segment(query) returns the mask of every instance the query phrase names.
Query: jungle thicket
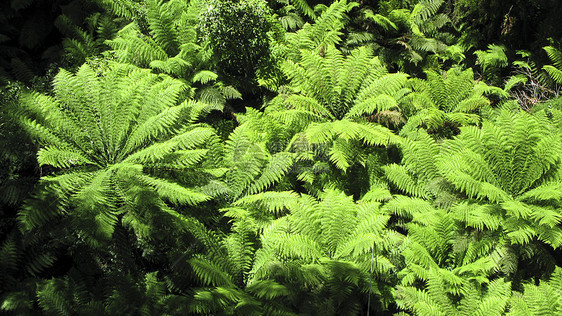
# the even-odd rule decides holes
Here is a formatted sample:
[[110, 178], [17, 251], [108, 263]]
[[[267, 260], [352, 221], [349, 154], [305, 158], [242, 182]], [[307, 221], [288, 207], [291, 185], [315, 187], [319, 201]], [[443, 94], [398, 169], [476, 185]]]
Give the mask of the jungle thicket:
[[530, 315], [562, 315], [562, 30], [559, 26], [562, 4], [559, 0], [7, 0], [0, 3], [0, 315]]

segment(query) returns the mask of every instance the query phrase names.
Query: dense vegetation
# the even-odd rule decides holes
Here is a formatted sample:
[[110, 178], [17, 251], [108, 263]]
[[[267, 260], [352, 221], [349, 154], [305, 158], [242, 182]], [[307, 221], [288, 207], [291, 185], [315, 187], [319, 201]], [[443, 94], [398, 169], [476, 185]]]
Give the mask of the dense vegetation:
[[558, 27], [562, 3], [554, 0], [107, 0], [9, 0], [0, 6], [0, 315], [562, 315], [562, 98], [562, 29]]

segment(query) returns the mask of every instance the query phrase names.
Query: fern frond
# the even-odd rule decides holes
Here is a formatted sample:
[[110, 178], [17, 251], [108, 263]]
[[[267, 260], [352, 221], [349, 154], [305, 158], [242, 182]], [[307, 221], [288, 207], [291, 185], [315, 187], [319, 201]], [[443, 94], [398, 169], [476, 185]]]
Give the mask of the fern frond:
[[203, 84], [213, 81], [217, 80], [218, 75], [211, 71], [205, 70], [203, 70], [198, 72], [193, 76], [192, 81], [195, 82], [199, 82]]
[[421, 24], [421, 22], [426, 21], [437, 13], [439, 9], [444, 2], [443, 0], [422, 0], [416, 6], [412, 12], [412, 16], [415, 16], [416, 22]]
[[[509, 195], [501, 189], [490, 183], [480, 181], [472, 177], [470, 173], [463, 169], [464, 166], [468, 166], [470, 165], [459, 156], [448, 156], [446, 160], [438, 160], [438, 166], [441, 171], [447, 178], [450, 181], [459, 189], [466, 193], [469, 197], [473, 197], [481, 199], [486, 198], [493, 202], [500, 202], [508, 199]], [[482, 168], [485, 166], [472, 165], [473, 168]]]
[[62, 284], [62, 280], [58, 279], [51, 279], [38, 290], [37, 294], [39, 305], [44, 311], [55, 313], [59, 315], [71, 315], [72, 311], [71, 307], [69, 303], [70, 299], [63, 294], [61, 290]]
[[412, 218], [422, 216], [426, 214], [429, 214], [435, 211], [435, 208], [428, 201], [416, 198], [409, 197], [403, 196], [397, 196], [384, 205], [384, 209], [389, 211], [394, 214], [407, 218]]
[[263, 208], [269, 212], [274, 213], [279, 213], [286, 209], [291, 205], [296, 202], [298, 198], [297, 194], [291, 191], [278, 192], [269, 191], [252, 195], [248, 195], [236, 201], [233, 205], [250, 205], [255, 204]]
[[174, 18], [178, 17], [172, 9], [173, 2], [166, 2], [154, 0], [146, 1], [146, 6], [148, 26], [152, 36], [155, 40], [169, 55], [173, 55], [177, 54], [177, 47], [179, 46], [175, 39], [178, 37], [175, 26], [173, 22]]
[[102, 0], [100, 1], [104, 6], [105, 8], [109, 8], [115, 15], [119, 16], [124, 17], [131, 20], [138, 18], [139, 13], [145, 12], [144, 11], [140, 3], [134, 1], [126, 0], [108, 1], [110, 0]]
[[511, 307], [509, 315], [555, 314], [560, 312], [562, 308], [562, 303], [558, 295], [559, 295], [561, 290], [560, 284], [560, 268], [557, 267], [551, 277], [550, 281], [546, 281], [542, 280], [538, 286], [533, 284], [525, 284], [523, 295], [515, 292], [510, 302]]
[[300, 12], [309, 17], [314, 19], [316, 16], [313, 9], [310, 7], [306, 0], [291, 0], [290, 3], [292, 3]]
[[169, 200], [170, 202], [174, 203], [194, 205], [210, 199], [210, 197], [202, 193], [197, 192], [190, 190], [175, 183], [145, 175], [137, 176], [138, 180], [143, 182], [155, 189], [157, 193]]
[[552, 62], [555, 68], [560, 69], [562, 69], [562, 52], [554, 47], [552, 46], [545, 46], [547, 47], [543, 47], [543, 48], [546, 52], [549, 58]]
[[508, 59], [505, 53], [505, 47], [492, 44], [490, 44], [487, 51], [477, 51], [475, 52], [481, 65], [482, 69], [484, 73], [491, 71], [491, 69], [500, 69], [506, 67], [508, 64]]
[[495, 230], [499, 228], [502, 222], [502, 218], [501, 214], [498, 210], [498, 208], [492, 205], [484, 205], [476, 204], [460, 203], [454, 207], [457, 217], [468, 225], [476, 228], [482, 231], [486, 228], [490, 230]]
[[222, 267], [217, 266], [212, 262], [204, 258], [200, 257], [196, 257], [189, 260], [189, 263], [193, 269], [198, 278], [206, 285], [221, 286], [229, 286], [233, 285], [233, 281], [232, 281], [230, 276], [224, 271]]
[[294, 234], [282, 233], [276, 236], [276, 240], [278, 241], [278, 250], [282, 256], [298, 258], [305, 260], [308, 262], [315, 262], [322, 257], [322, 246], [313, 239], [308, 236], [299, 234]]
[[259, 178], [249, 187], [247, 191], [249, 195], [255, 194], [280, 181], [284, 175], [288, 172], [293, 164], [293, 158], [291, 154], [282, 152], [276, 154], [271, 157], [268, 163], [265, 167]]
[[562, 197], [562, 183], [557, 181], [555, 182], [551, 182], [545, 183], [537, 187], [526, 192], [517, 198], [523, 201], [527, 200], [538, 201], [545, 201], [552, 200], [559, 201]]
[[166, 108], [165, 110], [158, 114], [149, 118], [144, 122], [131, 131], [130, 135], [123, 147], [123, 155], [129, 154], [135, 149], [155, 139], [164, 134], [170, 133], [172, 127], [179, 119], [182, 112], [186, 110], [188, 103], [186, 102], [178, 106], [170, 107]]
[[272, 280], [262, 280], [253, 283], [252, 285], [247, 288], [247, 290], [255, 295], [259, 298], [264, 298], [270, 300], [289, 295], [289, 290], [283, 285], [276, 282]]
[[365, 18], [369, 19], [384, 30], [387, 31], [393, 30], [397, 31], [398, 29], [397, 25], [392, 21], [388, 18], [382, 15], [378, 14], [373, 14], [373, 12], [369, 10], [368, 12], [367, 10], [363, 12]]
[[559, 69], [553, 66], [549, 65], [544, 65], [543, 68], [548, 74], [556, 83], [561, 84], [562, 82], [562, 71]]
[[397, 100], [389, 95], [382, 94], [372, 98], [362, 101], [351, 108], [349, 112], [346, 114], [346, 118], [351, 118], [360, 116], [371, 115], [375, 113], [399, 108]]

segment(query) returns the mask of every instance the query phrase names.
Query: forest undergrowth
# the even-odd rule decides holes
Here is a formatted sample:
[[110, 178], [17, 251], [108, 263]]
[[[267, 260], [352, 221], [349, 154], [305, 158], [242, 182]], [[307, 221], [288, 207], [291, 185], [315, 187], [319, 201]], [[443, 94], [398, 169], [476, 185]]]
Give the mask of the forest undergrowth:
[[508, 315], [562, 315], [562, 29], [558, 27], [562, 4], [555, 0], [94, 0], [6, 0], [0, 8], [0, 315]]

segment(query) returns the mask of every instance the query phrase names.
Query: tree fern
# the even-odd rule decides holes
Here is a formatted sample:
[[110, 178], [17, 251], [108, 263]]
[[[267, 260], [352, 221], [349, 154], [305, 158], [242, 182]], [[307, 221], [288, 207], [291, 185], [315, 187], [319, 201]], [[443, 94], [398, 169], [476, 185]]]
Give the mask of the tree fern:
[[182, 11], [175, 9], [181, 4], [177, 2], [149, 1], [146, 3], [147, 9], [147, 17], [149, 25], [149, 29], [152, 36], [159, 45], [171, 56], [178, 54], [177, 47], [181, 44], [177, 42], [178, 33], [177, 27], [173, 21], [181, 17], [177, 14]]
[[[236, 313], [249, 314], [263, 313], [270, 309], [281, 311], [286, 310], [279, 300], [283, 300], [289, 293], [288, 289], [283, 285], [273, 280], [264, 280], [248, 285], [248, 276], [253, 263], [254, 254], [256, 246], [255, 242], [260, 219], [251, 215], [245, 208], [231, 207], [224, 210], [226, 216], [232, 218], [232, 231], [227, 235], [213, 237], [215, 244], [207, 244], [208, 248], [205, 254], [190, 259], [189, 263], [204, 287], [197, 289], [191, 308], [198, 312], [217, 312], [223, 310], [231, 310]], [[238, 204], [248, 203], [249, 196], [239, 200]], [[275, 196], [277, 192], [267, 192], [271, 196]]]
[[463, 249], [458, 243], [463, 237], [459, 233], [459, 225], [454, 215], [443, 210], [435, 209], [427, 204], [424, 208], [416, 208], [414, 201], [391, 201], [388, 206], [391, 211], [404, 214], [411, 218], [411, 222], [405, 224], [408, 234], [403, 253], [407, 266], [401, 272], [402, 285], [413, 285], [415, 280], [427, 281], [429, 274], [434, 273], [435, 277], [440, 278], [446, 283], [448, 293], [457, 294], [462, 291], [460, 288], [462, 279], [485, 282], [495, 266], [491, 256], [491, 248], [483, 247], [483, 243], [475, 240], [472, 246], [476, 246], [480, 243], [480, 249]]
[[[500, 227], [506, 233], [505, 237], [513, 244], [525, 244], [532, 243], [537, 239], [555, 247], [559, 247], [561, 233], [557, 228], [560, 218], [556, 199], [557, 193], [559, 156], [556, 150], [558, 135], [553, 133], [543, 118], [530, 116], [526, 114], [511, 114], [505, 111], [498, 118], [495, 124], [485, 122], [481, 130], [471, 127], [463, 129], [459, 138], [444, 144], [445, 149], [438, 159], [437, 165], [441, 173], [459, 190], [476, 201], [458, 205], [458, 211], [472, 215], [469, 226], [494, 230]], [[467, 210], [475, 205], [471, 203], [484, 206], [477, 209]]]
[[210, 105], [206, 111], [214, 109], [221, 110], [226, 99], [241, 98], [240, 94], [233, 88], [216, 80], [218, 76], [209, 70], [210, 62], [204, 51], [198, 44], [197, 17], [203, 6], [202, 1], [194, 1], [188, 2], [184, 0], [162, 1], [153, 0], [146, 3], [145, 11], [147, 22], [148, 34], [144, 33], [137, 20], [119, 31], [116, 38], [105, 42], [114, 50], [108, 54], [115, 56], [119, 62], [130, 63], [145, 68], [150, 68], [159, 73], [165, 73], [190, 83], [194, 88], [198, 88], [196, 98]]
[[[231, 309], [240, 313], [250, 311], [262, 313], [273, 307], [284, 313], [298, 312], [320, 308], [354, 314], [360, 307], [356, 295], [363, 295], [368, 287], [368, 274], [373, 243], [377, 244], [375, 252], [374, 276], [378, 281], [372, 285], [384, 303], [389, 297], [385, 274], [394, 267], [386, 255], [400, 239], [399, 235], [385, 229], [388, 218], [378, 210], [379, 203], [371, 202], [355, 203], [351, 197], [335, 190], [327, 190], [318, 201], [313, 197], [289, 192], [265, 192], [244, 197], [225, 210], [225, 214], [233, 220], [233, 231], [224, 237], [219, 250], [191, 262], [198, 276], [210, 288], [198, 290], [195, 297], [194, 308], [207, 311]], [[327, 300], [316, 301], [319, 294], [330, 296]], [[303, 301], [298, 295], [305, 295], [315, 303]], [[307, 288], [313, 291], [320, 290], [323, 294], [305, 293]], [[274, 217], [266, 215], [274, 213]]]
[[389, 110], [400, 116], [399, 102], [407, 92], [404, 88], [407, 77], [403, 74], [389, 74], [386, 70], [367, 48], [356, 49], [350, 56], [345, 57], [335, 47], [327, 47], [322, 56], [312, 51], [302, 51], [302, 60], [298, 63], [286, 61], [282, 69], [291, 80], [289, 93], [277, 96], [268, 106], [266, 112], [270, 117], [282, 120], [286, 125], [282, 128], [291, 134], [302, 132], [293, 138], [293, 142], [307, 141], [312, 145], [319, 145], [329, 148], [329, 156], [332, 163], [341, 170], [347, 170], [355, 161], [364, 164], [366, 155], [361, 148], [362, 144], [373, 146], [388, 146], [401, 141], [386, 128], [369, 122], [364, 118], [374, 116]]
[[534, 59], [532, 54], [527, 51], [517, 51], [517, 54], [521, 56], [522, 60], [517, 60], [513, 62], [515, 68], [514, 75], [506, 82], [504, 90], [510, 93], [518, 102], [522, 109], [528, 110], [535, 107], [538, 103], [551, 98], [556, 95], [556, 91], [551, 89], [552, 79], [549, 78], [548, 72], [541, 68]]
[[456, 134], [456, 128], [466, 125], [478, 123], [483, 115], [485, 118], [489, 110], [490, 103], [485, 94], [494, 93], [506, 94], [501, 89], [489, 90], [484, 86], [476, 85], [473, 79], [473, 71], [469, 69], [459, 73], [454, 70], [450, 70], [442, 75], [432, 71], [425, 72], [428, 77], [427, 81], [416, 80], [411, 82], [415, 93], [408, 96], [408, 105], [411, 115], [401, 132], [406, 135], [418, 127], [424, 127], [430, 131], [440, 131], [440, 133]]
[[[557, 227], [561, 217], [557, 211], [558, 166], [559, 160], [556, 148], [559, 136], [542, 116], [535, 117], [522, 113], [502, 112], [494, 123], [485, 120], [482, 128], [463, 127], [459, 136], [438, 146], [426, 133], [417, 133], [418, 140], [404, 142], [404, 165], [389, 165], [384, 168], [387, 178], [400, 190], [427, 200], [408, 197], [398, 197], [387, 204], [388, 209], [406, 220], [419, 220], [416, 216], [431, 218], [434, 206], [449, 209], [458, 228], [467, 227], [466, 234], [471, 240], [466, 249], [466, 255], [462, 260], [463, 264], [485, 255], [492, 259], [496, 270], [509, 274], [519, 274], [517, 260], [539, 260], [545, 268], [552, 265], [554, 258], [549, 254], [549, 247], [555, 248], [560, 245], [560, 233]], [[422, 253], [417, 251], [416, 256], [423, 259]]]
[[401, 284], [397, 288], [397, 303], [401, 308], [412, 311], [416, 315], [472, 315], [476, 313], [480, 315], [502, 315], [505, 311], [510, 293], [510, 284], [499, 280], [489, 281], [498, 264], [494, 261], [493, 248], [486, 245], [494, 242], [495, 235], [471, 239], [467, 244], [463, 243], [463, 238], [459, 223], [453, 213], [433, 208], [429, 203], [422, 201], [409, 201], [405, 198], [389, 201], [386, 207], [391, 211], [403, 217], [410, 218], [411, 222], [405, 225], [408, 232], [402, 251], [406, 265], [400, 273]]
[[553, 81], [558, 84], [562, 83], [562, 53], [556, 48], [552, 46], [543, 47], [553, 65], [546, 65], [542, 67]]
[[524, 290], [521, 294], [515, 291], [510, 301], [510, 310], [508, 315], [551, 315], [560, 313], [562, 308], [562, 303], [560, 300], [560, 293], [562, 290], [562, 284], [561, 271], [558, 266], [548, 281], [541, 280], [539, 284], [524, 284]]
[[[213, 129], [200, 125], [190, 125], [180, 128], [177, 124], [189, 116], [189, 111], [196, 103], [192, 101], [179, 102], [179, 98], [186, 87], [181, 83], [168, 77], [154, 75], [147, 71], [121, 65], [112, 65], [110, 73], [100, 77], [87, 65], [83, 65], [75, 75], [61, 69], [54, 82], [54, 97], [29, 92], [21, 103], [28, 114], [22, 114], [23, 127], [42, 145], [37, 158], [41, 166], [50, 166], [60, 171], [44, 177], [42, 181], [58, 193], [63, 201], [76, 208], [72, 217], [93, 223], [92, 232], [106, 232], [97, 237], [110, 237], [117, 222], [118, 204], [133, 201], [127, 195], [132, 187], [139, 186], [152, 190], [160, 197], [172, 203], [185, 203], [194, 205], [209, 199], [205, 194], [158, 177], [156, 170], [168, 169], [177, 170], [190, 170], [204, 158], [204, 152], [195, 150], [215, 135]], [[38, 224], [31, 213], [21, 218], [26, 227], [31, 228]]]
[[[341, 312], [354, 310], [356, 302], [348, 302], [338, 307], [338, 302], [345, 301], [345, 296], [355, 292], [354, 288], [365, 283], [370, 264], [371, 251], [374, 243], [376, 244], [374, 267], [375, 278], [383, 282], [385, 271], [393, 268], [393, 264], [387, 259], [385, 253], [391, 249], [392, 245], [400, 240], [399, 236], [385, 229], [387, 217], [377, 210], [378, 203], [365, 202], [364, 204], [357, 204], [348, 196], [334, 190], [327, 190], [319, 201], [309, 196], [302, 196], [286, 206], [290, 212], [286, 217], [280, 218], [264, 229], [261, 238], [262, 248], [257, 251], [251, 274], [250, 284], [265, 278], [284, 266], [288, 268], [297, 263], [302, 274], [301, 278], [308, 278], [307, 273], [320, 273], [319, 277], [326, 280], [330, 295], [339, 295], [339, 298], [331, 298], [326, 304], [335, 304], [335, 308]], [[337, 277], [343, 273], [350, 273], [350, 279], [343, 280]], [[307, 272], [307, 266], [315, 266], [318, 272]], [[334, 289], [341, 286], [349, 290], [339, 292]], [[351, 274], [357, 274], [357, 281], [351, 281]], [[332, 276], [333, 269], [344, 269]], [[384, 292], [384, 286], [376, 290]], [[348, 306], [343, 310], [339, 310], [344, 306]]]
[[510, 284], [503, 281], [495, 281], [490, 283], [487, 288], [470, 283], [463, 286], [463, 293], [465, 294], [457, 303], [455, 299], [451, 299], [443, 290], [443, 284], [437, 279], [431, 278], [428, 282], [428, 290], [423, 291], [415, 289], [411, 287], [398, 287], [397, 295], [398, 299], [397, 303], [404, 309], [412, 311], [414, 315], [504, 315], [505, 313], [510, 293]]
[[294, 33], [288, 33], [286, 36], [286, 41], [277, 44], [283, 52], [283, 57], [296, 62], [300, 56], [300, 50], [303, 49], [319, 52], [326, 48], [337, 44], [341, 41], [342, 29], [345, 25], [346, 13], [358, 4], [354, 2], [349, 3], [345, 0], [334, 1], [319, 17], [314, 20], [314, 23], [306, 23], [301, 29]]
[[87, 25], [81, 26], [75, 25], [69, 17], [65, 15], [59, 16], [55, 22], [58, 29], [68, 37], [63, 41], [63, 45], [66, 55], [67, 62], [75, 65], [79, 65], [83, 63], [89, 58], [99, 55], [108, 48], [104, 42], [113, 38], [117, 31], [117, 23], [108, 15], [103, 15], [97, 12], [86, 19]]

